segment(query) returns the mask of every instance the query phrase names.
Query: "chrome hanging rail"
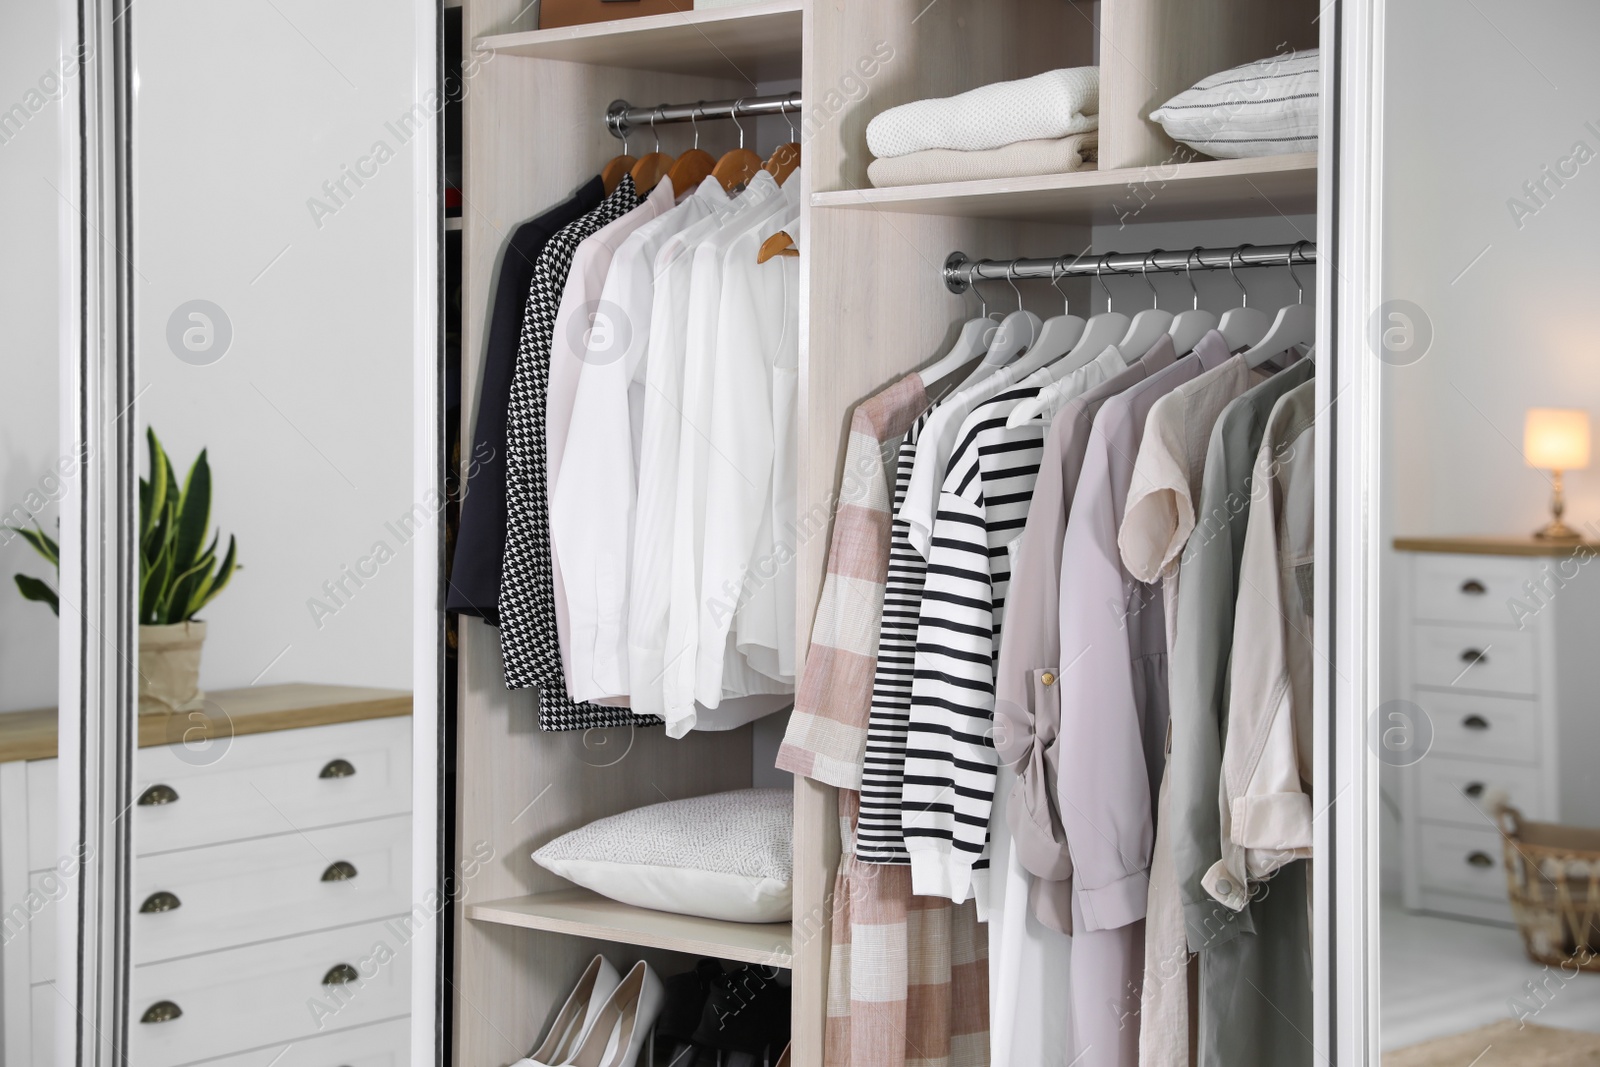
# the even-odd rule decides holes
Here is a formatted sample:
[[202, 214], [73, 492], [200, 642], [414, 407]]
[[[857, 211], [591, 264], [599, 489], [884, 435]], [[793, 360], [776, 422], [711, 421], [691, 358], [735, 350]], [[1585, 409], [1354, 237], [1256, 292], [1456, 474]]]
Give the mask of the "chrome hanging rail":
[[1302, 241], [1294, 244], [1256, 245], [1182, 250], [1156, 250], [1146, 253], [1110, 253], [1098, 256], [1084, 255], [1055, 258], [1021, 258], [1009, 260], [972, 260], [960, 251], [952, 253], [945, 262], [942, 273], [946, 286], [954, 293], [964, 293], [974, 281], [1035, 279], [1056, 280], [1069, 275], [1160, 273], [1310, 264], [1318, 260], [1315, 242]]
[[690, 122], [704, 119], [739, 118], [781, 114], [801, 111], [802, 96], [798, 91], [783, 94], [681, 104], [664, 104], [651, 107], [639, 107], [620, 99], [612, 102], [607, 109], [605, 121], [613, 136], [621, 138], [631, 130], [645, 129], [654, 124]]

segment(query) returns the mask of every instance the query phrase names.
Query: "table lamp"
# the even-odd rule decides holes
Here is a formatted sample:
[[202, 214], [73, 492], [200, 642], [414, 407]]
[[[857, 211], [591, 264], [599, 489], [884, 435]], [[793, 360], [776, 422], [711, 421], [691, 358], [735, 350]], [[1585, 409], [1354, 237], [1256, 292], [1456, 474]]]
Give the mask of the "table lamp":
[[1590, 432], [1588, 412], [1575, 409], [1531, 408], [1526, 413], [1524, 440], [1525, 459], [1531, 467], [1551, 470], [1553, 475], [1552, 520], [1533, 535], [1537, 538], [1552, 540], [1579, 540], [1581, 535], [1563, 522], [1564, 502], [1562, 477], [1564, 471], [1584, 469], [1590, 464]]

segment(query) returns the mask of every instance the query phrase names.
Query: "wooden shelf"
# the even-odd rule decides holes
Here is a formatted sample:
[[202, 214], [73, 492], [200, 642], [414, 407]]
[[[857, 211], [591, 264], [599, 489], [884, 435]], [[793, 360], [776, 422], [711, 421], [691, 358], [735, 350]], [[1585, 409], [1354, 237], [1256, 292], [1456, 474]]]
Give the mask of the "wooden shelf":
[[750, 924], [702, 918], [645, 909], [611, 900], [585, 889], [573, 889], [469, 905], [466, 912], [469, 920], [528, 928], [730, 960], [788, 968], [792, 966], [792, 927], [790, 923]]
[[766, 0], [743, 6], [702, 10], [484, 37], [477, 40], [478, 47], [502, 54], [659, 72], [748, 78], [753, 81], [800, 76], [804, 0]]
[[1427, 536], [1394, 538], [1393, 545], [1396, 550], [1412, 552], [1529, 557], [1568, 557], [1582, 552], [1591, 555], [1600, 553], [1600, 543], [1588, 540], [1568, 541], [1539, 540], [1529, 536], [1483, 536]]
[[1317, 154], [1304, 153], [1251, 159], [1183, 163], [1122, 170], [1090, 171], [1032, 177], [814, 193], [811, 202], [818, 207], [1008, 220], [1096, 224], [1306, 214], [1316, 210]]

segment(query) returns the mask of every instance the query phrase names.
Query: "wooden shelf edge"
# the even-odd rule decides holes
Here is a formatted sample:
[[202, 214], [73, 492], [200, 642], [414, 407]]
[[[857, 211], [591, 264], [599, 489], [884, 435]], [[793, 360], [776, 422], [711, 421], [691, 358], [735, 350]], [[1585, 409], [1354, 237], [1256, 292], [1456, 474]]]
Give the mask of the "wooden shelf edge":
[[522, 49], [533, 55], [545, 48], [570, 42], [639, 36], [689, 26], [703, 29], [723, 23], [803, 13], [805, 0], [764, 0], [747, 5], [687, 11], [671, 14], [622, 19], [572, 26], [483, 36], [475, 40], [474, 47], [481, 50], [516, 55]]
[[1589, 554], [1600, 553], [1600, 541], [1544, 541], [1511, 535], [1472, 535], [1468, 536], [1398, 536], [1393, 539], [1394, 550], [1411, 552], [1524, 557], [1563, 557], [1575, 555], [1581, 550]]
[[791, 923], [747, 924], [655, 911], [614, 901], [582, 888], [467, 905], [466, 916], [468, 920], [544, 931], [788, 969], [793, 965]]
[[1233, 160], [1215, 160], [1110, 170], [1093, 170], [1027, 177], [819, 192], [812, 194], [812, 206], [827, 208], [885, 210], [934, 214], [964, 214], [983, 209], [986, 203], [1005, 204], [1021, 217], [1026, 217], [1030, 203], [1043, 207], [1076, 195], [1085, 199], [1109, 189], [1150, 190], [1142, 195], [1130, 195], [1130, 205], [1160, 202], [1159, 190], [1170, 186], [1179, 189], [1230, 183], [1249, 190], [1253, 179], [1304, 181], [1304, 192], [1315, 195], [1318, 159], [1316, 152]]

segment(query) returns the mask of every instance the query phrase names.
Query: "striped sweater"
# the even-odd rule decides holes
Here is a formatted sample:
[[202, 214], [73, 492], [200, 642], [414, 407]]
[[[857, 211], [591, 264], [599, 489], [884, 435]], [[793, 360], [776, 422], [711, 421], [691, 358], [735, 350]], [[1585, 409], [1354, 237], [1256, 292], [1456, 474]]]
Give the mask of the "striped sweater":
[[905, 499], [916, 455], [918, 438], [929, 417], [926, 412], [910, 427], [901, 443], [896, 470], [888, 568], [879, 628], [865, 758], [861, 778], [861, 803], [857, 826], [857, 856], [866, 863], [909, 864], [899, 820], [913, 657], [926, 565], [911, 543], [909, 523], [898, 516]]
[[996, 781], [996, 755], [993, 743], [995, 677], [1010, 569], [1009, 550], [1022, 533], [1043, 453], [1045, 425], [1035, 420], [1013, 429], [1006, 426], [1008, 413], [1023, 400], [1037, 395], [1037, 388], [1010, 389], [972, 411], [962, 426], [940, 494], [916, 636], [901, 815], [916, 894], [943, 896], [960, 903], [972, 894], [985, 912], [988, 828]]

